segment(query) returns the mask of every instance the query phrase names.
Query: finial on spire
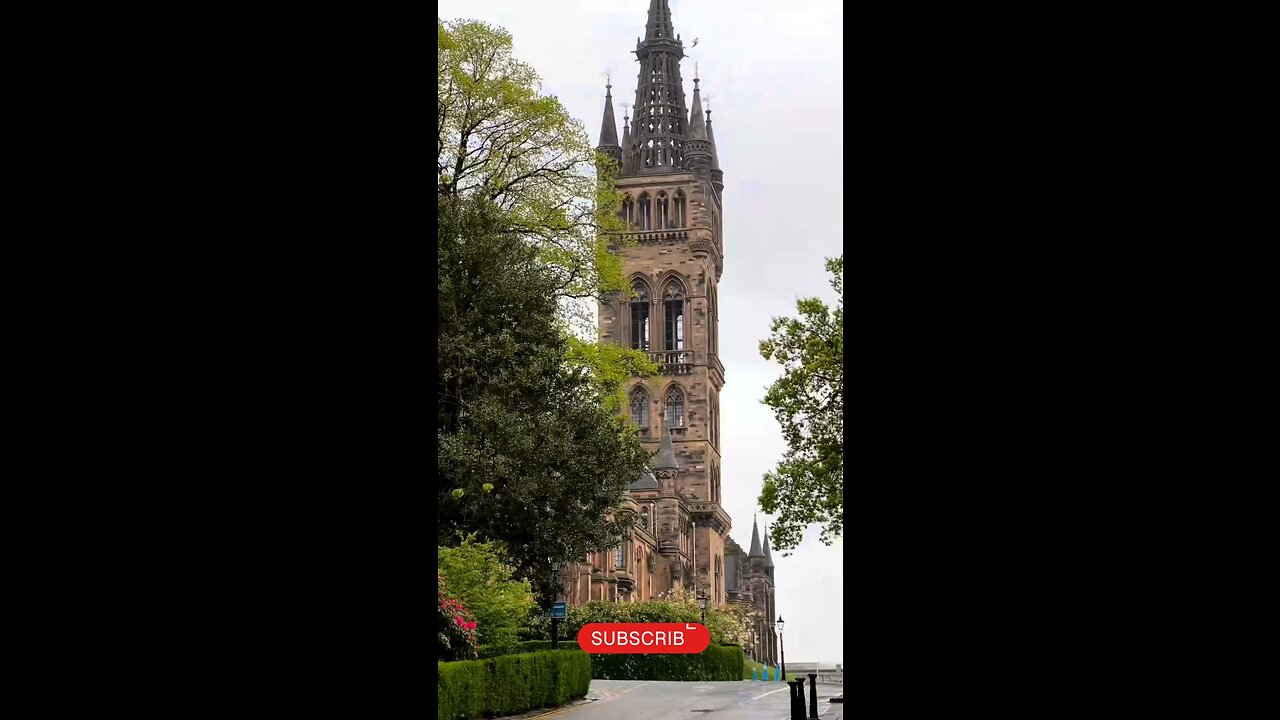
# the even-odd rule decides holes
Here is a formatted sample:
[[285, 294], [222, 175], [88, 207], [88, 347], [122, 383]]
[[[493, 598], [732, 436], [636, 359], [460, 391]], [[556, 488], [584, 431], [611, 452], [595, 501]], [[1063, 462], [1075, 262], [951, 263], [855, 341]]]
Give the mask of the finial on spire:
[[699, 75], [698, 64], [695, 60], [695, 70], [694, 79], [695, 85], [699, 80]]

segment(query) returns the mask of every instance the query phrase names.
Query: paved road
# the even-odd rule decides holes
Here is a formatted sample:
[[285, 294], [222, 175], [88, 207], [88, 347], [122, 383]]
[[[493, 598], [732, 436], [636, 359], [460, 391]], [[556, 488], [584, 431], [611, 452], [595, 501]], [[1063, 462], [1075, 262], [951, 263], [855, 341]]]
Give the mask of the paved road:
[[[778, 682], [676, 682], [592, 680], [588, 696], [592, 702], [563, 709], [547, 715], [548, 720], [669, 720], [790, 720], [788, 685]], [[844, 693], [842, 685], [818, 685], [818, 709], [821, 720], [842, 720], [844, 705], [828, 703], [828, 698]], [[808, 690], [806, 686], [806, 708]]]

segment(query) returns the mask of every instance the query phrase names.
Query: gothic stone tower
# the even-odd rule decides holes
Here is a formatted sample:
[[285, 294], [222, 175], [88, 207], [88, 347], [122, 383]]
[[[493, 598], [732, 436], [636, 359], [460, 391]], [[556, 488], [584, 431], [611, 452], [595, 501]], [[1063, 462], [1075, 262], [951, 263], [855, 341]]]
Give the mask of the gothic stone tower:
[[723, 184], [708, 112], [704, 113], [697, 78], [693, 78], [692, 106], [688, 110], [679, 68], [685, 48], [673, 28], [668, 0], [650, 0], [645, 37], [634, 50], [640, 66], [632, 120], [624, 115], [623, 139], [619, 145], [610, 84], [607, 88], [599, 150], [621, 164], [618, 188], [625, 196], [620, 214], [636, 243], [623, 248], [622, 255], [632, 292], [618, 295], [599, 304], [600, 339], [646, 351], [661, 368], [658, 377], [633, 379], [628, 389], [630, 414], [652, 453], [671, 442], [675, 463], [656, 457], [658, 488], [632, 489], [642, 515], [652, 518], [650, 529], [659, 555], [671, 569], [670, 586], [705, 592], [717, 606], [726, 600], [724, 553], [732, 522], [721, 506], [720, 395], [725, 371], [718, 356], [717, 286], [723, 270], [722, 219]]

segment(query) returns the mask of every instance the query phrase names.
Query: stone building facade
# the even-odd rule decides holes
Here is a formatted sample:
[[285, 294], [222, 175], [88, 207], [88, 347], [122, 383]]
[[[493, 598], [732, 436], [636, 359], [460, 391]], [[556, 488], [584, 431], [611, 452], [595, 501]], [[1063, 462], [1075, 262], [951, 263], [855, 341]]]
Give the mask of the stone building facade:
[[[635, 242], [620, 250], [632, 291], [605, 300], [599, 307], [599, 338], [646, 352], [661, 368], [658, 377], [633, 379], [628, 388], [628, 412], [655, 456], [651, 469], [633, 483], [623, 511], [637, 515], [637, 527], [622, 547], [591, 554], [583, 563], [563, 569], [567, 602], [646, 600], [678, 588], [709, 596], [711, 604], [750, 603], [766, 617], [773, 617], [773, 571], [753, 525], [752, 550], [744, 554], [730, 536], [732, 521], [721, 505], [720, 394], [726, 380], [718, 345], [718, 287], [723, 271], [723, 175], [716, 150], [710, 110], [703, 110], [699, 78], [694, 77], [692, 103], [687, 109], [680, 67], [685, 47], [673, 28], [668, 0], [651, 0], [645, 34], [634, 51], [640, 65], [632, 119], [624, 114], [622, 139], [619, 143], [611, 90], [608, 84], [598, 150], [621, 166], [618, 188], [624, 195], [620, 215]], [[776, 644], [763, 624], [755, 632], [755, 656], [772, 662]]]

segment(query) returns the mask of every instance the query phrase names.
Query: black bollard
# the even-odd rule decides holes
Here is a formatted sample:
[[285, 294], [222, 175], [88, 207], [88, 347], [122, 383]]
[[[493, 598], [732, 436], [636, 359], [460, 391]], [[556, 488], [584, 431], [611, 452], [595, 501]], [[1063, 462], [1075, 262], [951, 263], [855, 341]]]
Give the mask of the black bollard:
[[804, 680], [803, 676], [796, 680], [797, 688], [797, 693], [792, 714], [793, 720], [806, 720], [805, 715], [805, 703]]
[[796, 713], [797, 704], [797, 681], [786, 681], [789, 687], [790, 705], [790, 716], [791, 720], [798, 720]]
[[817, 675], [811, 672], [808, 676], [810, 680], [809, 720], [814, 720], [819, 718], [817, 707], [816, 681]]

